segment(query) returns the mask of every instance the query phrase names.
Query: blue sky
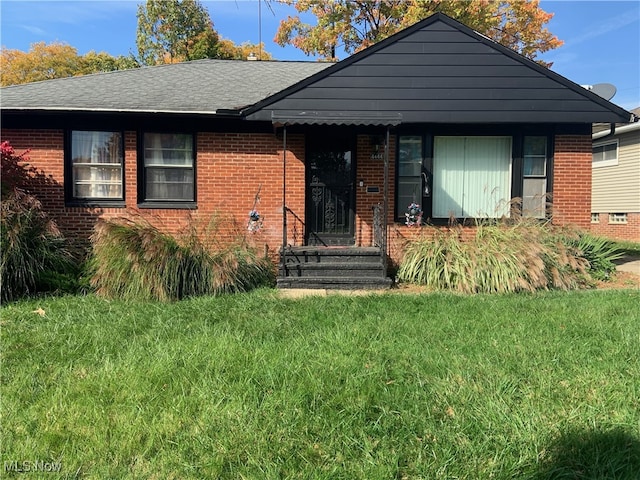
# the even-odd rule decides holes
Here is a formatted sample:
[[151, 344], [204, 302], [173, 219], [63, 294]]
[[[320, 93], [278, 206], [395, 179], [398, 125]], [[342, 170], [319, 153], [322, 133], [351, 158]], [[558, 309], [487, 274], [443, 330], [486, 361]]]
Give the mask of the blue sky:
[[[553, 62], [553, 70], [579, 84], [588, 85], [610, 83], [616, 85], [617, 93], [612, 101], [627, 109], [640, 107], [640, 1], [568, 1], [541, 0], [541, 8], [556, 15], [548, 25], [549, 30], [566, 42], [563, 46], [542, 56], [543, 60]], [[41, 1], [3, 0], [0, 4], [0, 41], [3, 47], [27, 51], [32, 43], [60, 41], [75, 47], [81, 55], [92, 50], [117, 55], [136, 54], [136, 12], [139, 1], [131, 0], [115, 1], [109, 0]], [[260, 40], [258, 0], [201, 1], [208, 10], [219, 34], [238, 43], [246, 41], [256, 43]], [[283, 48], [272, 42], [279, 21], [295, 10], [275, 3], [271, 7], [274, 13], [262, 3], [262, 39], [266, 46], [266, 50], [279, 60], [311, 60], [294, 47]]]

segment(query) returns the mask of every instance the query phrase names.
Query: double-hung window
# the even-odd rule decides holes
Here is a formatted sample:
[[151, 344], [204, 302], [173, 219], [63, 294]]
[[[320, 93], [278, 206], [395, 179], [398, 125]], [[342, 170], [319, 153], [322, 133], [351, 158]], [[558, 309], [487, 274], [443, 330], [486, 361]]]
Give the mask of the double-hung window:
[[407, 208], [412, 203], [416, 203], [420, 204], [422, 200], [423, 190], [427, 186], [422, 182], [426, 175], [422, 172], [423, 155], [422, 136], [413, 135], [415, 136], [401, 136], [399, 140], [398, 179], [397, 201], [400, 209]]
[[618, 165], [618, 139], [610, 142], [595, 144], [592, 148], [592, 167], [597, 168]]
[[190, 134], [174, 133], [143, 133], [143, 189], [141, 198], [146, 202], [195, 202], [195, 172], [194, 167], [195, 159], [194, 136]]
[[120, 201], [124, 199], [123, 178], [123, 138], [121, 132], [99, 131], [71, 131], [70, 138], [71, 143], [69, 171], [71, 180], [68, 184], [67, 196], [72, 201]]
[[523, 216], [539, 218], [545, 218], [546, 214], [547, 198], [547, 136], [525, 136], [523, 142], [523, 179], [522, 212]]

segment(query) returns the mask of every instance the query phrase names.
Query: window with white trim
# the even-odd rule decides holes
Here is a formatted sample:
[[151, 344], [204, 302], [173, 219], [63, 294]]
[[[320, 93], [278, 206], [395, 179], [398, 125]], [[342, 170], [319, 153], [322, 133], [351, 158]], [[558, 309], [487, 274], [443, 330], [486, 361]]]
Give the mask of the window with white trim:
[[591, 223], [599, 223], [600, 219], [599, 213], [591, 213]]
[[597, 168], [618, 165], [618, 139], [603, 143], [595, 143], [592, 148], [592, 167]]
[[124, 199], [123, 178], [123, 137], [121, 132], [97, 131], [72, 131], [70, 136], [71, 148], [69, 172], [71, 176], [70, 188], [68, 194], [70, 199], [76, 201], [111, 201]]
[[143, 189], [141, 197], [145, 202], [195, 202], [195, 157], [194, 136], [190, 134], [174, 133], [143, 133]]
[[610, 213], [609, 216], [609, 224], [626, 224], [628, 219], [627, 214], [628, 213]]

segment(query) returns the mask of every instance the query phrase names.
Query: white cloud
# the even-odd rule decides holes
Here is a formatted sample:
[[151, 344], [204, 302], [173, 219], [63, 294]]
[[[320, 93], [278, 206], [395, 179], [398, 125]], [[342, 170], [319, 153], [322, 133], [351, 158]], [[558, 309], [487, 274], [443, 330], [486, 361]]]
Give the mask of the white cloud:
[[21, 28], [29, 32], [34, 35], [43, 36], [43, 37], [47, 35], [47, 32], [43, 29], [39, 27], [32, 25], [20, 25]]

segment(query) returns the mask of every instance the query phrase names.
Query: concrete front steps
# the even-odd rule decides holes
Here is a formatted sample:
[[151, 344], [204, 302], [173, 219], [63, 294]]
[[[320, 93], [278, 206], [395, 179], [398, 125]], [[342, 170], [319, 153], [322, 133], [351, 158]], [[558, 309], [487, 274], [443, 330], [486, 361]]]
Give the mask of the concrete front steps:
[[385, 274], [383, 261], [380, 249], [373, 247], [312, 247], [288, 247], [284, 252], [284, 272], [281, 260], [277, 282], [278, 288], [289, 289], [336, 289], [347, 290], [370, 289], [386, 289], [390, 287], [392, 282]]

